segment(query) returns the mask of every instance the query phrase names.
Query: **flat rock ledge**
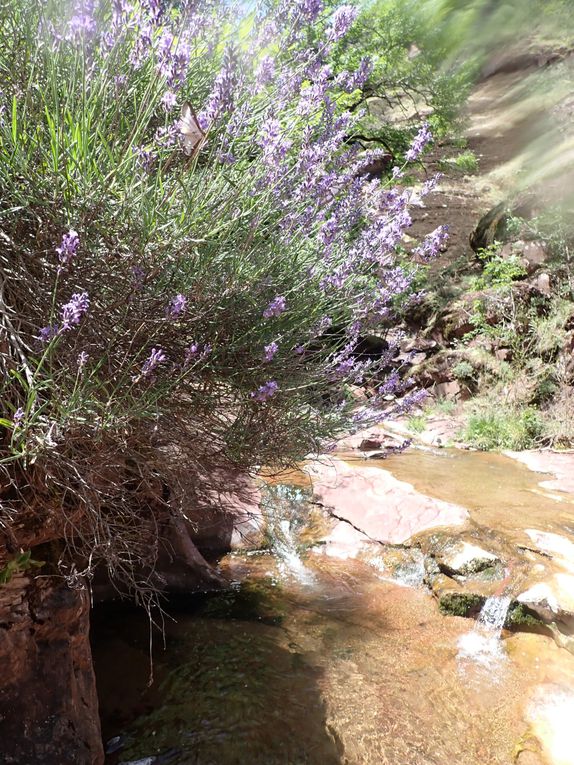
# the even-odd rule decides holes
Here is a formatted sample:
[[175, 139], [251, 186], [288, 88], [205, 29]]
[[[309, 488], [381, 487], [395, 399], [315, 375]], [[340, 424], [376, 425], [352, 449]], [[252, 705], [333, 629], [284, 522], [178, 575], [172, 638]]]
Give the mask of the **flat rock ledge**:
[[366, 541], [397, 545], [403, 544], [418, 534], [431, 528], [460, 526], [466, 522], [469, 516], [468, 511], [463, 507], [423, 495], [416, 491], [412, 485], [397, 479], [388, 471], [380, 468], [360, 465], [351, 465], [335, 457], [320, 459], [306, 465], [305, 470], [311, 478], [315, 500], [327, 508], [339, 521], [325, 542], [336, 546], [342, 553], [346, 547], [350, 556], [357, 547]]

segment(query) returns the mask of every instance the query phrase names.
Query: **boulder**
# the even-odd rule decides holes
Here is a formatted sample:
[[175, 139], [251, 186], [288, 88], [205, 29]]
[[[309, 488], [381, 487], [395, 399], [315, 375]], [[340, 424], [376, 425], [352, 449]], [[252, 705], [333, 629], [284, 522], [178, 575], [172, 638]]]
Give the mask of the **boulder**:
[[519, 595], [517, 600], [539, 616], [544, 622], [561, 622], [564, 628], [568, 629], [574, 626], [574, 576], [566, 573], [556, 573], [549, 580], [535, 584], [527, 590]]
[[449, 546], [436, 556], [437, 561], [441, 569], [445, 569], [449, 574], [466, 576], [478, 573], [501, 563], [497, 555], [478, 546], [462, 540], [459, 540]]
[[461, 389], [460, 384], [455, 380], [438, 383], [434, 386], [433, 391], [436, 397], [445, 400], [455, 401], [461, 396]]
[[547, 262], [549, 255], [546, 245], [540, 241], [524, 241], [520, 240], [515, 242], [505, 244], [500, 251], [500, 256], [504, 259], [515, 257], [519, 258], [525, 269], [528, 275], [532, 275]]
[[551, 282], [549, 274], [545, 272], [541, 272], [543, 273], [538, 274], [532, 283], [532, 287], [543, 296], [547, 297], [551, 296], [552, 292]]

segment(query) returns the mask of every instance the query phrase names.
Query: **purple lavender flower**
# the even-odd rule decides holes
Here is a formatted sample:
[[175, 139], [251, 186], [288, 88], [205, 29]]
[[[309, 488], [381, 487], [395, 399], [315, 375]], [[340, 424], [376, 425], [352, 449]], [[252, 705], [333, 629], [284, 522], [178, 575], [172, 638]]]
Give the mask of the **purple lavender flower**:
[[187, 72], [190, 56], [190, 49], [189, 44], [179, 37], [177, 40], [169, 30], [164, 29], [161, 34], [157, 43], [158, 70], [161, 76], [165, 77], [169, 87], [172, 88], [180, 86], [184, 80]]
[[74, 326], [79, 324], [82, 318], [89, 309], [89, 297], [87, 292], [81, 293], [74, 293], [69, 302], [63, 305], [61, 309], [61, 313], [62, 323], [60, 331], [65, 331], [69, 330]]
[[409, 162], [415, 161], [421, 154], [424, 149], [432, 139], [433, 137], [431, 132], [429, 123], [425, 122], [421, 127], [405, 156], [405, 159]]
[[331, 19], [331, 27], [329, 35], [329, 40], [334, 41], [339, 40], [347, 34], [358, 14], [358, 9], [349, 5], [342, 5], [334, 13]]
[[275, 75], [275, 61], [273, 57], [269, 55], [265, 55], [261, 59], [255, 74], [257, 90], [260, 90], [272, 82]]
[[84, 351], [82, 351], [78, 356], [77, 362], [78, 370], [82, 371], [86, 364], [89, 359], [89, 355]]
[[24, 419], [24, 411], [22, 407], [19, 407], [15, 412], [13, 418], [13, 426], [14, 430], [21, 426]]
[[277, 352], [279, 347], [277, 343], [274, 341], [264, 347], [264, 360], [267, 362], [271, 361]]
[[276, 381], [270, 380], [258, 388], [258, 390], [250, 394], [253, 399], [259, 402], [264, 403], [278, 391], [279, 387]]
[[323, 316], [319, 321], [316, 326], [313, 330], [313, 335], [318, 336], [322, 335], [326, 330], [332, 326], [333, 321], [331, 317], [327, 316]]
[[343, 90], [350, 93], [356, 89], [362, 89], [373, 70], [373, 64], [370, 58], [364, 56], [357, 70], [351, 72], [347, 71], [343, 71], [338, 74], [335, 80], [335, 84]]
[[80, 243], [79, 237], [76, 231], [72, 229], [63, 235], [60, 246], [55, 249], [58, 254], [60, 263], [62, 268], [70, 264], [70, 263], [76, 254]]
[[160, 146], [167, 148], [172, 148], [179, 142], [180, 138], [179, 119], [175, 122], [167, 127], [159, 127], [156, 131], [154, 137], [155, 142]]
[[274, 118], [269, 118], [262, 124], [257, 141], [263, 152], [263, 158], [266, 163], [276, 167], [280, 160], [284, 158], [292, 144], [290, 140], [285, 138], [279, 121]]
[[286, 309], [286, 301], [285, 297], [281, 296], [276, 296], [269, 304], [263, 312], [263, 318], [268, 319], [272, 317], [276, 317], [282, 314]]
[[151, 18], [153, 22], [157, 23], [162, 15], [162, 3], [158, 0], [143, 0], [142, 4]]
[[156, 154], [152, 149], [139, 146], [133, 148], [133, 152], [145, 172], [151, 172], [156, 158]]
[[210, 125], [217, 120], [227, 111], [233, 111], [236, 93], [239, 79], [238, 70], [238, 58], [236, 48], [232, 45], [228, 45], [224, 51], [221, 69], [216, 77], [206, 106], [197, 116], [199, 126], [206, 131]]
[[177, 294], [170, 302], [167, 311], [168, 318], [177, 318], [186, 311], [187, 305], [187, 298], [182, 294]]
[[209, 343], [202, 345], [198, 343], [194, 342], [186, 349], [184, 361], [184, 365], [189, 365], [194, 360], [203, 361], [211, 352], [213, 347]]
[[94, 4], [93, 0], [84, 0], [84, 2], [80, 3], [76, 9], [75, 13], [70, 20], [68, 26], [69, 30], [68, 39], [76, 39], [94, 32], [96, 28], [96, 22], [94, 16]]
[[437, 256], [444, 248], [449, 237], [447, 225], [441, 225], [425, 237], [423, 241], [413, 252], [421, 257], [424, 261], [428, 261]]
[[161, 349], [152, 348], [150, 355], [143, 364], [141, 377], [149, 377], [154, 374], [158, 367], [168, 359]]
[[160, 101], [163, 107], [167, 111], [172, 111], [175, 107], [177, 103], [177, 97], [175, 93], [171, 90], [167, 90], [163, 95]]
[[41, 344], [46, 344], [52, 340], [59, 332], [59, 328], [58, 325], [48, 325], [48, 326], [41, 328], [37, 337]]
[[146, 276], [146, 271], [139, 265], [134, 265], [131, 270], [133, 281], [133, 285], [134, 289], [138, 291], [142, 289], [145, 282]]

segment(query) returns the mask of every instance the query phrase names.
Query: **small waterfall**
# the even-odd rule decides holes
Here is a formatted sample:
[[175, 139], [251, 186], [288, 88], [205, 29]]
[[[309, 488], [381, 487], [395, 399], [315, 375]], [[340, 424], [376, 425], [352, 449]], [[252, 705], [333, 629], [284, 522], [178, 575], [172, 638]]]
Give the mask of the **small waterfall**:
[[507, 596], [491, 596], [486, 600], [477, 620], [477, 628], [481, 627], [486, 631], [499, 639], [501, 634], [511, 602], [511, 597]]
[[501, 639], [501, 634], [512, 599], [508, 596], [491, 596], [485, 601], [473, 630], [460, 638], [458, 642], [458, 658], [462, 660], [468, 660], [489, 668], [495, 667], [506, 658]]
[[297, 536], [297, 528], [301, 526], [300, 518], [306, 499], [305, 494], [298, 488], [280, 484], [267, 487], [267, 492], [269, 499], [266, 505], [266, 512], [270, 542], [270, 548], [278, 562], [278, 567], [283, 575], [290, 575], [303, 584], [309, 585], [315, 583], [315, 575], [305, 564], [299, 552], [299, 546]]
[[315, 578], [313, 573], [307, 568], [300, 555], [297, 548], [297, 541], [293, 530], [289, 520], [280, 520], [278, 527], [278, 533], [274, 534], [271, 548], [275, 556], [279, 559], [280, 565], [284, 572], [292, 575], [299, 581], [304, 584], [310, 584], [314, 582]]

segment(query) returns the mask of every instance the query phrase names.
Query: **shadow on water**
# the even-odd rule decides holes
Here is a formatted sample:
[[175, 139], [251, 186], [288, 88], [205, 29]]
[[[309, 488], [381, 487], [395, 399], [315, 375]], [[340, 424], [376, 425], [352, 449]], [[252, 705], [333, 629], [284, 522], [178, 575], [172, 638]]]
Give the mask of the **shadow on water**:
[[149, 687], [149, 623], [144, 613], [111, 605], [96, 608], [93, 616], [92, 639], [104, 740], [125, 734], [125, 744], [121, 751], [107, 757], [110, 764], [168, 753], [165, 761], [177, 765], [231, 765], [247, 763], [266, 765], [337, 765], [343, 762], [337, 736], [329, 731], [319, 686], [322, 670], [308, 661], [303, 650], [295, 644], [282, 627], [284, 606], [275, 583], [261, 581], [247, 583], [226, 593], [171, 602], [167, 609], [173, 618], [165, 623], [166, 651], [156, 630], [154, 652], [154, 683]]

